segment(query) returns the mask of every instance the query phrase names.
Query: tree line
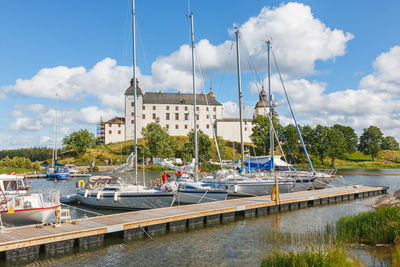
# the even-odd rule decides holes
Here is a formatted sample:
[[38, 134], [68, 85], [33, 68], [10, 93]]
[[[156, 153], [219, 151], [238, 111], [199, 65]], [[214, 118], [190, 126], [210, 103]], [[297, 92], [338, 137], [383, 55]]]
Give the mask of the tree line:
[[[307, 125], [299, 127], [306, 148], [308, 152], [318, 158], [321, 164], [324, 166], [326, 157], [330, 158], [330, 164], [333, 165], [336, 159], [344, 158], [346, 153], [351, 154], [358, 150], [362, 152], [366, 155], [370, 155], [374, 162], [380, 150], [399, 150], [399, 144], [393, 136], [384, 136], [381, 130], [375, 126], [364, 128], [360, 138], [352, 127], [336, 124], [331, 127], [320, 125], [319, 124], [314, 128]], [[273, 118], [273, 123], [276, 134], [281, 142], [275, 146], [275, 150], [280, 145], [285, 154], [290, 159], [291, 163], [301, 162], [305, 162], [305, 153], [299, 138], [298, 132], [295, 126], [291, 124], [283, 127], [276, 118]], [[257, 149], [258, 153], [264, 155], [269, 154], [270, 147], [269, 120], [266, 116], [259, 115], [253, 119], [253, 130], [251, 139]]]
[[31, 148], [16, 149], [10, 150], [4, 150], [0, 151], [0, 159], [7, 157], [11, 158], [18, 157], [28, 158], [31, 162], [38, 161], [43, 161], [48, 159], [52, 157], [52, 153], [53, 149], [45, 147], [35, 147]]

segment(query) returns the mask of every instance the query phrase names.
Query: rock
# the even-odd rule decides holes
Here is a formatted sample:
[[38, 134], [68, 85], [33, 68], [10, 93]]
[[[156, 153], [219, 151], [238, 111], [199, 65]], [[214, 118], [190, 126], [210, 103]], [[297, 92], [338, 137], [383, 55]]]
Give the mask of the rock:
[[378, 199], [374, 205], [371, 207], [375, 208], [379, 208], [385, 206], [400, 206], [400, 190], [399, 190], [391, 193]]

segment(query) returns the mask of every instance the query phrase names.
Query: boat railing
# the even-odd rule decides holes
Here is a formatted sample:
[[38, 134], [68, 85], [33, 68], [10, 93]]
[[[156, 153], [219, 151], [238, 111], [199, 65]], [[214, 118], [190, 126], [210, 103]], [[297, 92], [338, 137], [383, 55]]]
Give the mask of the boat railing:
[[50, 192], [50, 195], [48, 197], [48, 201], [52, 204], [59, 204], [60, 202], [60, 192], [57, 190]]

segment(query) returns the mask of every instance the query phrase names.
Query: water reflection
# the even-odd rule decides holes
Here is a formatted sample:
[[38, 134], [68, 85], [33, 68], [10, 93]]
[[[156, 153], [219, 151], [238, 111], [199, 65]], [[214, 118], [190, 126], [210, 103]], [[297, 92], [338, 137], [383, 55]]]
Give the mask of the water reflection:
[[[282, 250], [305, 247], [308, 236], [324, 231], [327, 223], [334, 224], [340, 216], [354, 215], [364, 211], [372, 210], [371, 206], [378, 197], [371, 197], [329, 205], [320, 206], [280, 213], [218, 225], [180, 233], [172, 233], [156, 237], [154, 241], [148, 239], [125, 242], [120, 238], [105, 239], [105, 246], [92, 250], [81, 252], [77, 248], [71, 253], [55, 257], [45, 256], [27, 265], [54, 266], [193, 266], [257, 266], [267, 253], [278, 248]], [[390, 191], [400, 189], [400, 176], [370, 176], [344, 175], [343, 178], [334, 181], [332, 185], [355, 184], [382, 185], [390, 187]], [[386, 266], [390, 263], [390, 248], [351, 248], [350, 253], [358, 257], [369, 266], [375, 264]], [[75, 192], [75, 181], [61, 181], [56, 183], [45, 180], [35, 180], [32, 185], [33, 190], [41, 190], [51, 188], [58, 189], [64, 194]], [[146, 183], [159, 177], [159, 172], [146, 173]], [[94, 215], [80, 210], [73, 210], [73, 216], [77, 217]], [[376, 172], [400, 173], [400, 170], [380, 170]], [[92, 211], [104, 213], [105, 211], [96, 209]], [[282, 239], [276, 238], [286, 236], [287, 240]], [[319, 241], [315, 238], [314, 243]], [[361, 172], [365, 170], [357, 170]]]

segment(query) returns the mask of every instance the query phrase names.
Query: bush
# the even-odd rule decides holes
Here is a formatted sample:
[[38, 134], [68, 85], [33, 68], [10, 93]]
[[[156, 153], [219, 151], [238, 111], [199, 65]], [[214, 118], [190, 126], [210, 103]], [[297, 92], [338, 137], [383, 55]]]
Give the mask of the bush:
[[388, 244], [392, 244], [399, 238], [400, 228], [400, 207], [383, 207], [376, 210], [362, 213], [354, 216], [349, 216], [340, 218], [337, 223], [337, 238], [342, 241], [346, 242], [350, 242], [374, 244], [383, 243]]
[[261, 266], [269, 267], [270, 266], [288, 267], [299, 266], [303, 267], [311, 266], [330, 267], [363, 266], [360, 260], [353, 259], [349, 257], [348, 252], [344, 248], [340, 247], [328, 247], [330, 248], [318, 249], [314, 250], [308, 249], [304, 251], [296, 253], [292, 251], [288, 252], [273, 252], [266, 258], [262, 261]]

